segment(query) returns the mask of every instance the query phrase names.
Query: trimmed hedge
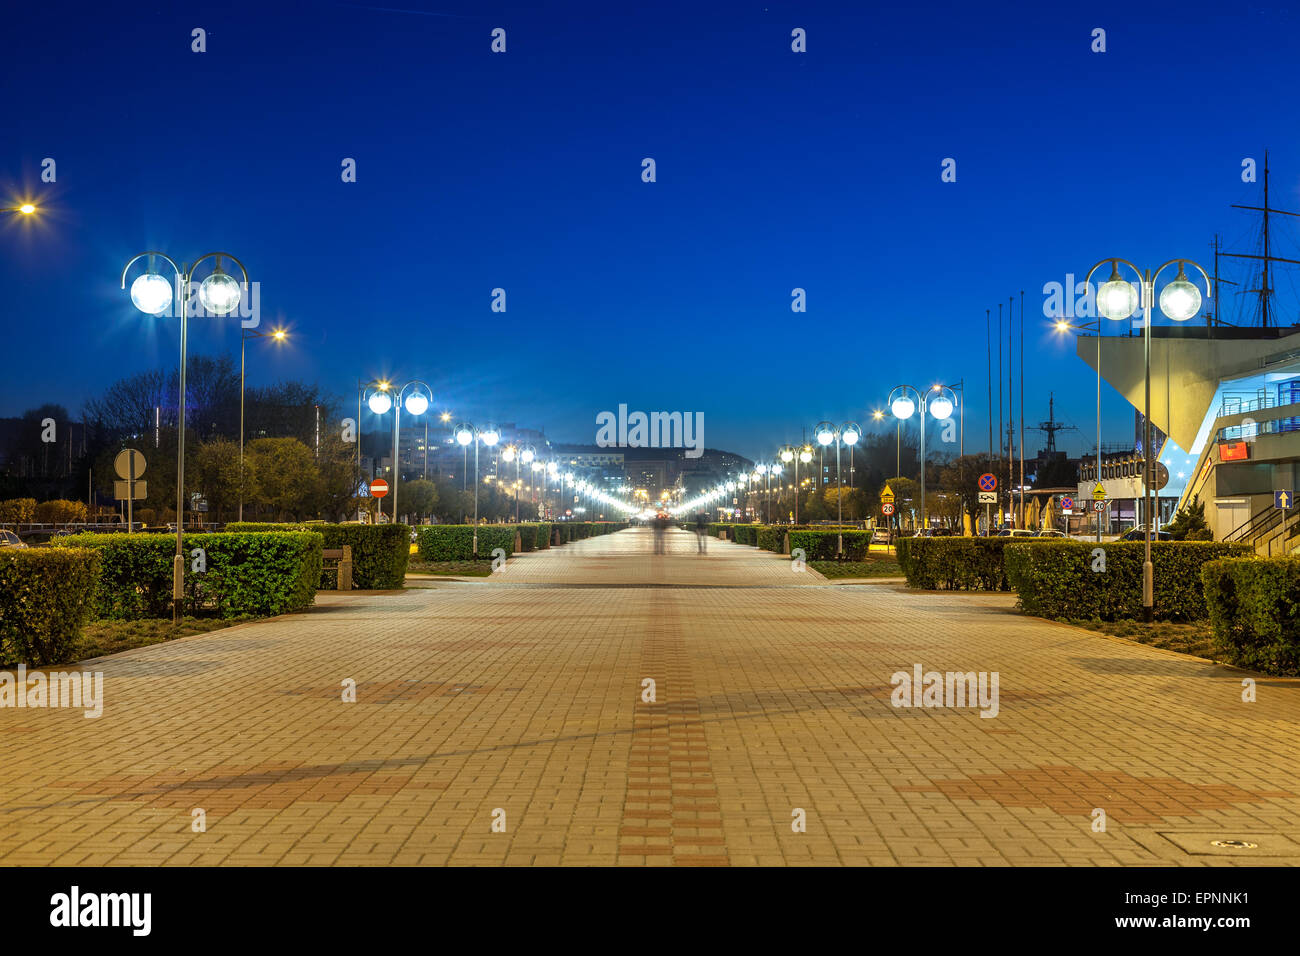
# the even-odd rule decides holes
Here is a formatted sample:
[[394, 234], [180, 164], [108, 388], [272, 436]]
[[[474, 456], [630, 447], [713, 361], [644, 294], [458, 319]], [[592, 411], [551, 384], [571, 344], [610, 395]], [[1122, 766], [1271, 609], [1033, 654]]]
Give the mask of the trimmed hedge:
[[862, 561], [866, 555], [871, 538], [871, 532], [854, 529], [850, 531], [790, 531], [790, 542], [791, 554], [797, 548], [803, 548], [807, 560], [833, 561], [837, 559], [837, 549], [841, 535], [845, 560]]
[[[182, 543], [185, 563], [183, 611], [188, 614], [216, 613], [225, 619], [246, 615], [269, 616], [300, 610], [312, 604], [321, 573], [322, 535], [310, 532], [222, 533], [185, 534]], [[101, 569], [94, 595], [94, 609], [100, 617], [129, 619], [170, 616], [172, 576], [175, 539], [169, 535], [89, 534], [69, 536], [55, 541], [55, 548], [94, 548], [101, 556]], [[192, 550], [202, 547], [207, 570], [194, 573]]]
[[1013, 541], [1033, 547], [1050, 542], [1051, 539], [1017, 539], [1009, 537], [953, 537], [928, 538], [902, 537], [895, 540], [897, 559], [907, 579], [908, 586], [923, 589], [984, 590], [1005, 591], [1011, 588], [1004, 564], [1004, 548]]
[[[1029, 614], [1047, 618], [1119, 620], [1140, 618], [1142, 611], [1142, 569], [1145, 558], [1144, 542], [1093, 543], [1047, 539], [1030, 543], [1009, 538], [1005, 558], [1009, 581], [1018, 593], [1020, 609]], [[1254, 553], [1249, 545], [1206, 542], [1165, 542], [1152, 542], [1154, 617], [1160, 620], [1183, 621], [1204, 619], [1208, 614], [1202, 580], [1202, 567], [1208, 562], [1230, 557], [1243, 557]], [[1096, 550], [1104, 552], [1104, 570], [1093, 571], [1094, 564], [1100, 566]]]
[[[384, 524], [378, 525], [318, 523], [300, 524], [233, 522], [226, 526], [226, 532], [271, 532], [304, 531], [322, 534], [324, 549], [338, 549], [346, 545], [351, 546], [353, 563], [353, 587], [364, 590], [389, 590], [402, 588], [410, 556], [410, 527], [403, 524]], [[332, 568], [320, 575], [318, 590], [337, 590], [337, 572]]]
[[787, 526], [779, 525], [765, 525], [758, 528], [756, 538], [756, 544], [761, 549], [777, 553], [782, 553], [785, 534], [787, 533]]
[[1204, 596], [1214, 633], [1215, 650], [1226, 662], [1280, 676], [1300, 676], [1300, 557], [1285, 556], [1273, 558], [1222, 559], [1205, 562], [1201, 569]]
[[22, 664], [37, 666], [60, 663], [69, 657], [91, 612], [102, 558], [97, 550], [80, 548], [0, 550], [0, 664], [7, 666]]
[[[474, 525], [429, 525], [417, 527], [417, 550], [419, 559], [424, 562], [461, 561], [473, 560]], [[515, 525], [479, 525], [478, 530], [478, 560], [491, 560], [493, 549], [500, 548], [505, 551], [507, 558], [513, 555]]]

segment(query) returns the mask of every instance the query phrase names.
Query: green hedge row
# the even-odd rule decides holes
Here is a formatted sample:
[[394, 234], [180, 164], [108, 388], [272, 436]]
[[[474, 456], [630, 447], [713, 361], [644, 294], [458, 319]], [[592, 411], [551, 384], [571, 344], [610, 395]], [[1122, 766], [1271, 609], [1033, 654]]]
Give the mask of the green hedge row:
[[1300, 556], [1209, 561], [1202, 565], [1201, 576], [1210, 621], [1214, 629], [1216, 652], [1230, 663], [1280, 676], [1300, 676]]
[[521, 552], [528, 552], [548, 548], [550, 545], [551, 527], [550, 523], [522, 523], [515, 526], [519, 534]]
[[791, 554], [796, 549], [803, 549], [806, 560], [836, 560], [841, 537], [846, 560], [862, 561], [867, 553], [871, 537], [871, 532], [854, 529], [841, 531], [790, 531], [790, 542]]
[[1004, 549], [1013, 540], [1034, 547], [1051, 539], [1015, 539], [1008, 537], [952, 537], [922, 538], [902, 537], [895, 540], [897, 559], [907, 579], [908, 586], [921, 589], [1010, 590], [1010, 585], [1004, 563]]
[[[1068, 618], [1112, 620], [1133, 619], [1142, 616], [1144, 542], [1093, 543], [1047, 539], [1029, 542], [1006, 537], [1005, 563], [1011, 586], [1017, 590], [1020, 608], [1029, 614], [1052, 619]], [[1202, 578], [1203, 565], [1219, 559], [1251, 555], [1250, 545], [1184, 541], [1152, 543], [1154, 617], [1161, 620], [1183, 621], [1204, 619], [1208, 613]]]
[[98, 551], [82, 548], [0, 550], [0, 664], [7, 666], [22, 664], [37, 666], [60, 663], [69, 658], [91, 610], [99, 574], [101, 556]]
[[[315, 523], [303, 524], [232, 522], [226, 526], [227, 533], [307, 531], [322, 534], [324, 549], [338, 549], [346, 545], [351, 546], [353, 563], [353, 587], [364, 590], [386, 590], [402, 588], [410, 556], [410, 528], [402, 524], [371, 525]], [[336, 569], [332, 567], [320, 575], [318, 590], [337, 590], [338, 579]]]
[[[417, 531], [417, 551], [419, 559], [424, 562], [465, 561], [474, 560], [474, 525], [457, 525], [445, 524], [418, 526]], [[508, 559], [514, 552], [515, 525], [479, 525], [478, 530], [478, 546], [477, 557], [482, 560], [490, 560], [495, 549], [499, 548], [504, 550]]]
[[[227, 619], [246, 615], [265, 616], [294, 612], [312, 604], [322, 571], [322, 535], [309, 532], [185, 534], [182, 542], [185, 564], [183, 610], [188, 614], [214, 612]], [[93, 606], [99, 617], [128, 619], [170, 616], [174, 538], [168, 535], [87, 534], [55, 540], [55, 548], [91, 548], [101, 556], [100, 574], [93, 590]], [[206, 571], [194, 572], [194, 549], [201, 549]]]

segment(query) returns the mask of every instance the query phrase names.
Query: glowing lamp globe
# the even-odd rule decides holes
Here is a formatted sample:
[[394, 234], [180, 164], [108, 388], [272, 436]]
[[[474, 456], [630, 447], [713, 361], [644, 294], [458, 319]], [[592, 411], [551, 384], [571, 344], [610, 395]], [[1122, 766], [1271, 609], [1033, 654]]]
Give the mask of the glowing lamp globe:
[[140, 311], [152, 315], [159, 315], [166, 311], [173, 301], [173, 291], [170, 283], [164, 276], [154, 273], [145, 273], [133, 281], [130, 291], [130, 296], [133, 303]]
[[472, 442], [474, 437], [472, 429], [467, 426], [460, 426], [455, 433], [455, 440], [463, 447], [467, 446]]
[[417, 391], [406, 397], [404, 404], [405, 408], [409, 414], [417, 416], [426, 412], [430, 403], [428, 397], [424, 394]]
[[788, 463], [792, 461], [794, 457], [793, 450], [785, 449], [780, 452], [781, 461]]
[[215, 272], [200, 283], [199, 298], [205, 310], [216, 315], [227, 315], [238, 306], [240, 299], [239, 283], [230, 275], [220, 272]]
[[845, 444], [851, 446], [856, 444], [860, 438], [860, 432], [855, 428], [848, 428], [842, 431], [842, 439]]
[[516, 457], [516, 449], [512, 446], [508, 446], [503, 450], [502, 455], [503, 460], [507, 462], [513, 462]]
[[929, 403], [928, 410], [934, 418], [942, 420], [948, 419], [953, 414], [953, 403], [949, 398], [942, 394], [933, 398]]
[[385, 391], [378, 391], [367, 399], [368, 406], [374, 414], [380, 415], [384, 414], [392, 408], [392, 400], [390, 395]]
[[1186, 321], [1194, 317], [1200, 309], [1202, 298], [1198, 287], [1187, 280], [1180, 271], [1179, 278], [1165, 287], [1159, 296], [1159, 305], [1162, 312], [1174, 321]]
[[531, 449], [524, 449], [521, 453], [521, 462], [524, 464], [529, 464], [533, 462], [535, 458], [535, 452]]
[[822, 431], [817, 433], [816, 437], [819, 444], [823, 446], [829, 446], [834, 440], [834, 433], [830, 431]]
[[806, 448], [800, 451], [799, 458], [800, 461], [805, 464], [811, 461], [813, 456], [810, 449]]
[[480, 433], [480, 437], [484, 444], [490, 446], [495, 446], [498, 442], [500, 438], [499, 432], [494, 428], [490, 426]]
[[908, 395], [901, 395], [895, 398], [891, 404], [891, 411], [895, 417], [901, 420], [905, 420], [911, 417], [914, 413], [916, 408], [915, 403]]
[[1100, 286], [1097, 293], [1097, 309], [1107, 319], [1121, 321], [1130, 317], [1138, 308], [1138, 294], [1134, 285], [1116, 276]]

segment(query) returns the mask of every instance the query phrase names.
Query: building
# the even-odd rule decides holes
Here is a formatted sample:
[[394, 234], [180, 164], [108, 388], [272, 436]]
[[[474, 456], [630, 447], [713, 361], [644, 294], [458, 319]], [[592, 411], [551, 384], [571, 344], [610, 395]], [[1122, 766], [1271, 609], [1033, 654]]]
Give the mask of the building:
[[[1300, 510], [1293, 507], [1300, 459], [1300, 326], [1242, 328], [1221, 326], [1152, 326], [1151, 331], [1151, 422], [1159, 431], [1157, 461], [1165, 466], [1170, 480], [1159, 492], [1159, 520], [1166, 520], [1195, 497], [1205, 503], [1207, 520], [1217, 540], [1250, 542], [1260, 554], [1289, 553], [1300, 548]], [[1101, 376], [1139, 410], [1144, 406], [1144, 342], [1140, 335], [1102, 337], [1100, 345]], [[1138, 500], [1142, 497], [1142, 458], [1137, 450], [1130, 457], [1103, 458], [1100, 480], [1109, 498]], [[1098, 342], [1090, 335], [1077, 339], [1078, 356], [1095, 369]], [[1095, 463], [1084, 462], [1080, 476], [1079, 495], [1089, 494], [1097, 479]]]

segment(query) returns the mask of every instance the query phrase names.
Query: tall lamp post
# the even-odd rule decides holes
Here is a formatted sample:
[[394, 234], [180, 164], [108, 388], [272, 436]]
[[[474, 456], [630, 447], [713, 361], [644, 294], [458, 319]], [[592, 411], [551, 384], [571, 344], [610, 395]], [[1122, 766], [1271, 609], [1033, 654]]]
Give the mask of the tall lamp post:
[[[1095, 328], [1097, 332], [1096, 351], [1096, 414], [1097, 444], [1096, 481], [1100, 482], [1102, 467], [1101, 420], [1100, 416], [1101, 398], [1101, 378], [1100, 374], [1101, 360], [1100, 340], [1102, 331], [1101, 319], [1075, 325], [1060, 319], [1055, 324], [1055, 328], [1058, 333], [1069, 331], [1083, 331]], [[1101, 523], [1101, 511], [1096, 510], [1094, 505], [1094, 514], [1096, 529], [1096, 540], [1099, 544], [1102, 538]]]
[[[359, 386], [358, 399], [358, 467], [360, 471], [360, 459], [361, 455], [360, 442], [360, 407], [363, 400], [372, 413], [379, 417], [385, 414], [393, 407], [393, 399], [390, 393], [391, 386], [390, 382], [379, 380]], [[382, 499], [376, 499], [376, 524], [382, 513]], [[376, 463], [372, 460], [372, 480], [375, 476]]]
[[[1085, 287], [1090, 287], [1091, 275], [1108, 262], [1111, 266], [1111, 277], [1098, 288], [1096, 297], [1099, 314], [1114, 322], [1129, 319], [1139, 306], [1143, 309], [1145, 385], [1143, 436], [1145, 523], [1145, 556], [1143, 568], [1143, 620], [1149, 623], [1153, 618], [1153, 566], [1151, 558], [1151, 543], [1154, 524], [1152, 431], [1151, 418], [1151, 337], [1152, 301], [1156, 282], [1160, 274], [1171, 265], [1178, 264], [1177, 277], [1163, 288], [1159, 297], [1160, 311], [1176, 322], [1187, 322], [1198, 313], [1202, 300], [1200, 289], [1185, 276], [1185, 266], [1191, 264], [1205, 280], [1208, 299], [1214, 299], [1213, 281], [1203, 267], [1191, 259], [1170, 259], [1154, 270], [1143, 271], [1126, 259], [1111, 257], [1100, 261], [1090, 269], [1085, 280]], [[1141, 283], [1141, 296], [1132, 283], [1121, 278], [1117, 266], [1122, 262], [1138, 276]]]
[[[121, 273], [121, 289], [126, 290], [126, 277], [132, 265], [142, 258], [148, 257], [147, 270], [133, 281], [130, 291], [131, 300], [138, 309], [148, 315], [160, 316], [172, 307], [180, 319], [180, 343], [177, 471], [176, 552], [173, 561], [173, 622], [180, 624], [183, 606], [184, 563], [182, 538], [184, 521], [184, 469], [186, 398], [187, 318], [190, 289], [196, 268], [209, 257], [215, 260], [213, 270], [200, 284], [199, 299], [205, 310], [223, 317], [236, 309], [241, 299], [241, 284], [222, 270], [222, 258], [228, 258], [238, 266], [243, 276], [243, 287], [247, 288], [249, 282], [246, 270], [240, 260], [226, 253], [207, 253], [187, 267], [156, 251], [147, 251], [131, 258]], [[175, 274], [176, 286], [156, 270], [157, 259], [165, 260]]]
[[[927, 410], [927, 396], [912, 385], [899, 385], [891, 392], [888, 400], [891, 411], [899, 422], [906, 420], [919, 410], [920, 438], [919, 448], [920, 460], [920, 516], [923, 526], [928, 527], [925, 504], [926, 485], [925, 476], [926, 461], [925, 450], [925, 421]], [[940, 391], [928, 400], [931, 417], [942, 420], [950, 417], [954, 408], [955, 398], [950, 389], [940, 386]], [[907, 394], [909, 390], [916, 396], [915, 401]]]
[[432, 392], [428, 385], [417, 380], [406, 383], [398, 391], [395, 406], [395, 418], [393, 446], [392, 518], [395, 525], [398, 521], [398, 488], [400, 477], [399, 443], [400, 437], [400, 419], [403, 406], [409, 414], [418, 417], [426, 413], [433, 400]]
[[246, 364], [245, 359], [246, 343], [249, 339], [270, 338], [277, 343], [283, 343], [287, 338], [287, 332], [281, 328], [270, 332], [251, 332], [241, 328], [240, 420], [239, 429], [239, 471], [240, 481], [238, 511], [238, 520], [243, 521], [244, 485], [244, 434], [245, 412], [245, 374]]

